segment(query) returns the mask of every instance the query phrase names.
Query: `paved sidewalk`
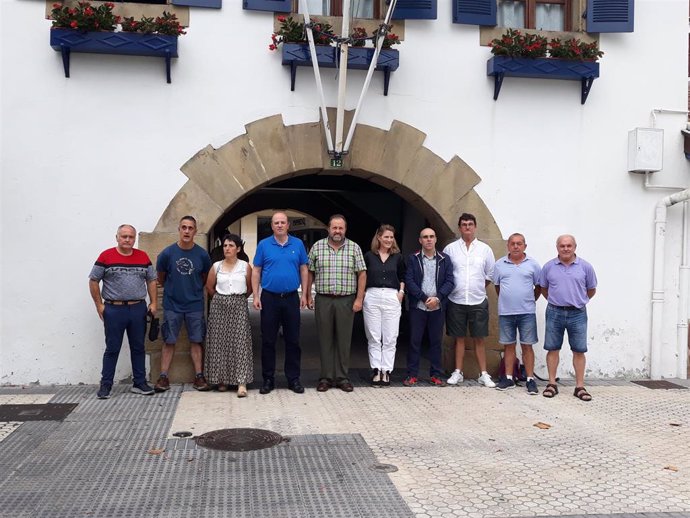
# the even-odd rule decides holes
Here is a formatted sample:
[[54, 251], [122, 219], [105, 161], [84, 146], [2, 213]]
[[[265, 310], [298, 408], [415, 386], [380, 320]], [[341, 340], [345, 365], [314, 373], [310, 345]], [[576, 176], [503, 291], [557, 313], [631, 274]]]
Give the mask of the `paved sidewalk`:
[[[594, 400], [585, 404], [572, 396], [572, 382], [562, 383], [560, 395], [553, 399], [527, 395], [523, 386], [503, 393], [467, 382], [460, 387], [395, 387], [380, 390], [358, 385], [351, 395], [335, 389], [320, 394], [311, 387], [301, 396], [282, 388], [264, 396], [251, 389], [247, 399], [237, 399], [233, 393], [198, 393], [178, 384], [167, 394], [145, 397], [127, 393], [128, 386], [118, 386], [111, 400], [95, 400], [95, 387], [68, 387], [0, 388], [0, 404], [17, 404], [27, 397], [33, 402], [78, 403], [77, 408], [63, 421], [11, 423], [4, 437], [0, 422], [0, 516], [119, 516], [363, 516], [454, 516], [475, 518], [490, 516], [640, 515], [690, 518], [690, 390], [653, 390], [623, 381], [588, 383]], [[173, 431], [191, 431], [196, 435], [221, 428], [263, 428], [291, 438], [290, 442], [265, 450], [241, 453], [207, 450], [190, 441], [172, 438]], [[388, 474], [375, 469], [384, 463], [398, 469]], [[673, 381], [690, 387], [687, 381]]]

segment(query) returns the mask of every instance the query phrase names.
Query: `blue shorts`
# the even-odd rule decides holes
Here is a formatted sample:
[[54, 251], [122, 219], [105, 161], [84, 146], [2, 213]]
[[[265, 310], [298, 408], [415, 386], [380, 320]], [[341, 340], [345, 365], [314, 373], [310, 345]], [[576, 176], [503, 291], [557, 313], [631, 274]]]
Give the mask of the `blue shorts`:
[[548, 304], [546, 311], [546, 325], [544, 349], [548, 351], [555, 351], [561, 349], [564, 337], [564, 332], [567, 331], [568, 335], [568, 341], [572, 352], [583, 353], [587, 352], [587, 314], [585, 306], [581, 309], [571, 308], [566, 309]]
[[520, 343], [526, 345], [532, 345], [538, 342], [536, 314], [531, 313], [526, 314], [508, 315], [499, 315], [499, 344], [506, 345], [516, 344], [518, 332], [519, 333]]
[[206, 325], [203, 311], [195, 312], [179, 313], [169, 310], [164, 310], [164, 321], [161, 327], [162, 335], [165, 344], [171, 345], [175, 344], [181, 330], [183, 322], [185, 323], [189, 340], [192, 343], [202, 343], [205, 337], [206, 331]]

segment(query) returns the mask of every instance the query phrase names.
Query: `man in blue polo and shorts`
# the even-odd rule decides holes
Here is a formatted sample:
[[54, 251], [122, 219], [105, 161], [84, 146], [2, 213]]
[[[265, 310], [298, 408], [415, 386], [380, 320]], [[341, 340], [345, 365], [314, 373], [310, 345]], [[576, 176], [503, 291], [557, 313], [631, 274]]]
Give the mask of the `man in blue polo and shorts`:
[[164, 321], [161, 329], [164, 343], [161, 355], [161, 369], [160, 376], [154, 388], [157, 393], [169, 390], [170, 386], [168, 372], [172, 363], [176, 341], [183, 324], [186, 326], [190, 344], [190, 354], [196, 374], [193, 387], [198, 390], [205, 391], [211, 389], [203, 375], [203, 350], [201, 344], [205, 337], [206, 327], [204, 317], [204, 287], [211, 264], [210, 256], [203, 248], [193, 242], [198, 228], [196, 221], [192, 216], [183, 216], [178, 225], [179, 240], [162, 251], [157, 260], [156, 268], [159, 282], [164, 288], [163, 304], [164, 312]]
[[559, 393], [556, 381], [556, 376], [565, 330], [568, 334], [568, 339], [573, 355], [573, 366], [575, 371], [576, 381], [574, 396], [583, 401], [591, 401], [591, 396], [584, 387], [584, 376], [586, 363], [585, 354], [587, 350], [587, 316], [586, 305], [596, 293], [597, 279], [593, 266], [575, 254], [577, 244], [573, 235], [560, 235], [556, 243], [558, 256], [545, 264], [540, 275], [539, 284], [542, 288], [542, 293], [548, 302], [546, 313], [546, 327], [544, 348], [547, 352], [547, 363], [549, 382], [543, 392], [543, 397], [552, 398]]
[[515, 381], [512, 376], [516, 355], [517, 336], [519, 332], [522, 355], [527, 377], [526, 389], [529, 395], [539, 394], [534, 376], [534, 356], [533, 345], [537, 342], [536, 301], [540, 295], [539, 279], [541, 268], [538, 262], [525, 253], [526, 243], [524, 236], [518, 232], [508, 237], [508, 254], [497, 261], [495, 265], [493, 280], [498, 298], [499, 332], [499, 343], [504, 345], [504, 364], [506, 368], [506, 375], [498, 382], [496, 389], [503, 390], [515, 388]]

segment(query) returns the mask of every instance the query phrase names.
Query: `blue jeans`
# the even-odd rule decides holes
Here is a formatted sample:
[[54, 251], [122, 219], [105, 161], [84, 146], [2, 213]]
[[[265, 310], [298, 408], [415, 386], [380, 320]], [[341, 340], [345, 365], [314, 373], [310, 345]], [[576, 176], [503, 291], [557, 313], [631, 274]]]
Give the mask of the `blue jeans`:
[[276, 360], [276, 345], [279, 329], [282, 325], [283, 335], [285, 346], [285, 357], [284, 372], [289, 384], [299, 380], [300, 374], [301, 350], [299, 346], [300, 322], [300, 299], [297, 291], [286, 296], [262, 290], [261, 295], [261, 325], [262, 347], [261, 351], [262, 369], [263, 380], [273, 380], [275, 376]]
[[445, 319], [445, 312], [441, 309], [434, 311], [426, 311], [416, 308], [410, 308], [409, 312], [410, 324], [410, 346], [408, 351], [407, 364], [407, 375], [411, 377], [418, 377], [419, 369], [421, 345], [425, 332], [428, 332], [430, 348], [429, 349], [430, 375], [438, 377], [442, 376], [441, 357], [443, 327]]
[[125, 331], [126, 331], [129, 343], [134, 385], [146, 382], [145, 361], [145, 348], [144, 344], [146, 329], [147, 302], [143, 301], [137, 304], [122, 306], [106, 304], [103, 315], [106, 347], [103, 357], [103, 365], [101, 377], [101, 383], [112, 385]]
[[546, 325], [544, 349], [548, 351], [560, 350], [562, 346], [565, 330], [568, 334], [568, 341], [573, 352], [582, 353], [587, 352], [587, 313], [585, 307], [578, 309], [573, 308], [565, 309], [548, 304], [546, 311]]
[[506, 315], [499, 315], [499, 344], [506, 345], [516, 344], [518, 332], [519, 333], [520, 343], [527, 345], [532, 345], [538, 342], [536, 316], [533, 312], [528, 314]]

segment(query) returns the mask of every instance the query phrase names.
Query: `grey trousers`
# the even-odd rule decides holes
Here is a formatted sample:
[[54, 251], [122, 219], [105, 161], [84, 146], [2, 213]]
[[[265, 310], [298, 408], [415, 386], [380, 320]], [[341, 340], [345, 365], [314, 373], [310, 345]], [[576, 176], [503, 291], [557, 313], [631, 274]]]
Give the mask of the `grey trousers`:
[[350, 379], [348, 375], [351, 343], [354, 315], [352, 308], [355, 298], [355, 294], [341, 297], [332, 297], [316, 294], [315, 303], [315, 319], [320, 348], [321, 372], [320, 378], [335, 381], [337, 385]]

